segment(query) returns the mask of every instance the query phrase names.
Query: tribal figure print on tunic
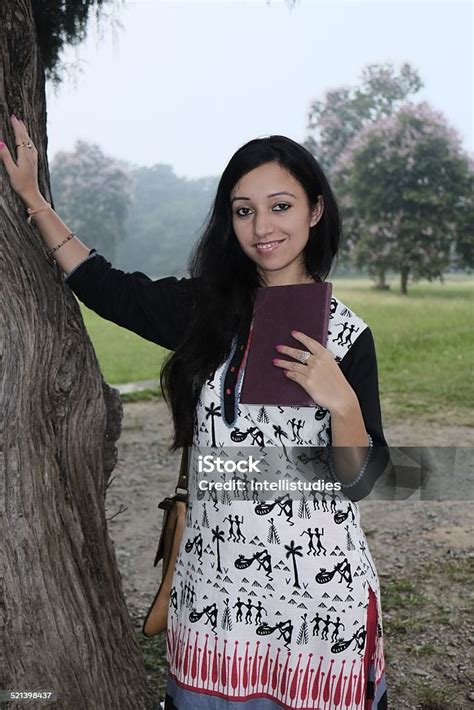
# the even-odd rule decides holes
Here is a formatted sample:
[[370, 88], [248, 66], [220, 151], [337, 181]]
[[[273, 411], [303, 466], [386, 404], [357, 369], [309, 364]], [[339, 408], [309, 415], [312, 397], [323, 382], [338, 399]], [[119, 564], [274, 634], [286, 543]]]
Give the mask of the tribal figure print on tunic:
[[[243, 707], [270, 710], [278, 708], [330, 710], [359, 710], [386, 707], [377, 701], [386, 693], [379, 581], [360, 522], [359, 506], [341, 494], [311, 493], [292, 500], [289, 495], [275, 496], [269, 505], [247, 496], [196, 490], [193, 462], [189, 478], [190, 499], [187, 520], [173, 580], [167, 638], [169, 672], [167, 694], [179, 710]], [[203, 387], [198, 406], [191, 461], [200, 447], [215, 447], [216, 455], [225, 448], [239, 446], [247, 433], [245, 446], [261, 447], [307, 446], [320, 447], [329, 444], [329, 412], [319, 407], [243, 405], [237, 400], [244, 370], [243, 364], [236, 393], [236, 419], [230, 427], [221, 416], [224, 374], [230, 355]], [[368, 325], [333, 296], [327, 346], [339, 362]], [[366, 645], [369, 593], [376, 600], [377, 620], [368, 677], [364, 665]], [[368, 680], [372, 688], [372, 700], [365, 699]]]

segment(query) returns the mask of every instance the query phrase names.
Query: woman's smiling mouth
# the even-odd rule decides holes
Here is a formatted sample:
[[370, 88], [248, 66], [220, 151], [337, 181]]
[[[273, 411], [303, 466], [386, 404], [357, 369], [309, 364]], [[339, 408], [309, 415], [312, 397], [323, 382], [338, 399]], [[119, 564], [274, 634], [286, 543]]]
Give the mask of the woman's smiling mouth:
[[258, 243], [255, 245], [257, 250], [262, 253], [271, 252], [278, 248], [279, 244], [283, 242], [285, 240], [280, 240], [276, 241], [277, 240], [274, 241]]

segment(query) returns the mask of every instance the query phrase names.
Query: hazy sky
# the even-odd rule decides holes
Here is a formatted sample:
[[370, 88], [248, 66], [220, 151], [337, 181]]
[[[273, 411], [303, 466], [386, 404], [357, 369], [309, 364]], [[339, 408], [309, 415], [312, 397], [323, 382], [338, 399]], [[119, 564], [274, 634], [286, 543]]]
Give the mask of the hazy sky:
[[78, 62], [81, 71], [68, 72], [57, 93], [48, 86], [49, 159], [59, 150], [72, 150], [78, 138], [98, 143], [104, 152], [139, 165], [171, 164], [179, 176], [195, 177], [220, 174], [234, 151], [248, 139], [273, 133], [284, 134], [300, 142], [306, 137], [307, 112], [312, 99], [322, 98], [326, 89], [355, 83], [366, 64], [389, 62], [399, 65], [406, 60], [420, 71], [425, 87], [415, 100], [428, 100], [458, 131], [467, 150], [473, 150], [472, 126], [473, 82], [472, 6], [470, 2], [410, 0], [367, 2], [356, 0], [300, 0], [291, 11], [283, 1], [245, 0], [202, 2], [198, 0], [143, 0], [116, 4], [113, 15], [123, 26], [113, 28], [110, 19], [97, 27], [91, 22], [87, 40], [76, 48], [68, 48], [63, 56], [68, 65]]

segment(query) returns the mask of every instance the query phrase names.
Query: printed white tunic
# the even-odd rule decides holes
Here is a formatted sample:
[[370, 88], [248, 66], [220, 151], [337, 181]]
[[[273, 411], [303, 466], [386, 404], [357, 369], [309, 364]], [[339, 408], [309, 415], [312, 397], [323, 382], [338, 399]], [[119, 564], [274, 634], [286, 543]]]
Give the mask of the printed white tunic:
[[[227, 447], [253, 447], [257, 458], [269, 447], [278, 447], [283, 472], [288, 468], [287, 448], [320, 447], [330, 444], [330, 413], [321, 407], [248, 405], [239, 402], [239, 393], [245, 369], [245, 357], [238, 377], [236, 391], [236, 418], [230, 427], [223, 418], [224, 375], [233, 353], [204, 385], [198, 405], [189, 479], [190, 499], [185, 530], [175, 570], [167, 637], [169, 671], [166, 707], [190, 710], [246, 707], [267, 710], [278, 708], [325, 710], [357, 710], [386, 707], [383, 638], [379, 580], [361, 525], [358, 505], [340, 492], [273, 496], [270, 500], [246, 492], [203, 491], [198, 488], [197, 457], [200, 451], [224, 457]], [[334, 296], [326, 345], [339, 363], [368, 325]], [[370, 588], [376, 600], [377, 625], [368, 676], [364, 660], [367, 647], [367, 622]], [[372, 687], [371, 700], [365, 699], [369, 680]], [[228, 480], [233, 474], [222, 473], [222, 480]]]
[[[268, 502], [221, 493], [217, 499], [196, 489], [196, 475], [190, 475], [190, 501], [186, 528], [175, 572], [167, 641], [169, 672], [165, 708], [172, 710], [241, 710], [275, 710], [279, 708], [307, 708], [313, 710], [382, 710], [387, 707], [379, 581], [360, 523], [358, 501], [368, 493], [352, 488], [352, 495], [273, 496]], [[288, 474], [287, 451], [324, 446], [330, 442], [330, 414], [320, 407], [284, 407], [245, 405], [238, 401], [245, 364], [236, 349], [203, 387], [198, 407], [193, 453], [213, 447], [224, 453], [232, 447], [252, 447], [261, 456], [272, 451], [282, 455], [282, 478]], [[105, 318], [163, 347], [175, 350], [188, 325], [192, 303], [191, 279], [170, 277], [153, 280], [141, 272], [123, 273], [92, 248], [88, 256], [63, 278], [84, 304]], [[375, 349], [369, 326], [336, 298], [332, 299], [327, 345], [357, 395], [368, 433], [377, 446], [386, 447], [380, 414]], [[233, 421], [229, 414], [229, 401], [236, 407]], [[236, 390], [227, 398], [230, 383]], [[370, 477], [363, 474], [361, 488]], [[363, 662], [367, 651], [368, 670]]]

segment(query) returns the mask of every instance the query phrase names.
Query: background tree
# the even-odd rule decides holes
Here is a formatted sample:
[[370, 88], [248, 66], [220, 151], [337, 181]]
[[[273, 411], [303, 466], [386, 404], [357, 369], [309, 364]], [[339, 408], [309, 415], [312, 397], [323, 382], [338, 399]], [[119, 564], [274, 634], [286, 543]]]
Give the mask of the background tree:
[[118, 267], [128, 271], [140, 270], [156, 278], [174, 273], [178, 275], [186, 275], [188, 257], [194, 242], [200, 232], [217, 184], [217, 177], [190, 179], [177, 177], [170, 165], [157, 164], [151, 167], [136, 167], [104, 155], [98, 146], [78, 140], [74, 153], [60, 151], [55, 155], [51, 165], [51, 181], [58, 211], [73, 230], [82, 235], [85, 241], [102, 253]]
[[[398, 72], [390, 63], [368, 65], [362, 72], [360, 85], [330, 89], [322, 100], [315, 100], [310, 107], [308, 119], [308, 135], [304, 144], [322, 165], [333, 183], [338, 199], [346, 192], [344, 182], [344, 172], [335, 172], [335, 165], [348, 144], [361, 130], [385, 117], [392, 115], [407, 98], [420, 90], [423, 85], [417, 71], [407, 63], [403, 64]], [[338, 269], [346, 267], [352, 256], [351, 247], [361, 233], [363, 226], [358, 214], [353, 211], [349, 201], [340, 199], [340, 204], [344, 228], [344, 238], [342, 242], [338, 264]], [[383, 269], [379, 269], [378, 287], [385, 288], [385, 274]]]
[[156, 277], [169, 275], [171, 273], [184, 276], [187, 271], [187, 262], [192, 247], [199, 234], [217, 186], [217, 177], [188, 179], [176, 176], [171, 166], [159, 164], [151, 167], [143, 167], [132, 169], [132, 175], [135, 185], [132, 205], [125, 226], [125, 237], [120, 243], [117, 254], [117, 264], [122, 268], [129, 270], [140, 270]]
[[74, 152], [58, 151], [51, 164], [51, 183], [57, 209], [59, 213], [71, 229], [84, 237], [86, 243], [93, 242], [97, 249], [106, 253], [109, 259], [115, 261], [120, 243], [125, 239], [127, 218], [133, 201], [134, 183], [129, 168], [122, 162], [105, 155], [98, 145], [79, 140], [75, 144]]
[[[110, 29], [121, 25], [116, 13], [117, 9], [124, 4], [124, 0], [31, 0], [31, 7], [36, 35], [35, 43], [41, 54], [42, 65], [44, 69], [45, 78], [57, 87], [61, 82], [69, 67], [62, 61], [61, 52], [65, 45], [76, 46], [85, 40], [91, 15], [94, 15], [100, 26]], [[16, 0], [4, 0], [14, 6]]]
[[468, 168], [463, 188], [459, 197], [456, 219], [457, 224], [456, 235], [456, 240], [452, 247], [452, 260], [451, 265], [454, 270], [468, 270], [470, 273], [474, 267], [474, 162], [471, 156], [467, 156], [467, 165]]
[[452, 245], [459, 245], [458, 251], [468, 266], [472, 266], [472, 226], [469, 222], [469, 216], [472, 212], [472, 167], [468, 158], [462, 151], [460, 138], [441, 114], [425, 102], [418, 105], [406, 104], [394, 114], [362, 129], [348, 145], [335, 166], [335, 172], [342, 175], [344, 203], [358, 216], [359, 225], [363, 225], [353, 246], [356, 264], [367, 267], [373, 277], [389, 268], [400, 272], [402, 294], [406, 294], [409, 275], [413, 280], [441, 278], [444, 271], [449, 267]]
[[[121, 427], [121, 404], [117, 392], [105, 385], [75, 298], [63, 281], [60, 269], [48, 259], [45, 246], [35, 227], [26, 224], [24, 204], [13, 192], [3, 168], [0, 172], [2, 258], [0, 262], [0, 278], [3, 289], [0, 316], [0, 358], [2, 426], [0, 432], [0, 491], [0, 537], [2, 544], [2, 587], [0, 591], [1, 687], [22, 689], [49, 688], [58, 692], [57, 708], [156, 708], [153, 691], [147, 687], [144, 665], [128, 615], [113, 547], [108, 534], [104, 501], [108, 480], [118, 458], [115, 445]], [[0, 3], [0, 52], [2, 67], [0, 78], [0, 136], [10, 146], [16, 145], [8, 116], [13, 113], [24, 119], [39, 153], [39, 186], [46, 198], [51, 200], [46, 148], [45, 70], [54, 71], [62, 42], [80, 36], [93, 2], [54, 0], [33, 3], [29, 0], [8, 0]]]
[[333, 174], [335, 164], [341, 153], [358, 132], [365, 127], [393, 114], [410, 96], [418, 92], [423, 86], [417, 71], [407, 63], [403, 64], [398, 74], [392, 64], [369, 64], [362, 72], [360, 85], [335, 88], [327, 91], [323, 100], [314, 100], [310, 106], [307, 127], [309, 132], [304, 144], [315, 156], [329, 175]]

